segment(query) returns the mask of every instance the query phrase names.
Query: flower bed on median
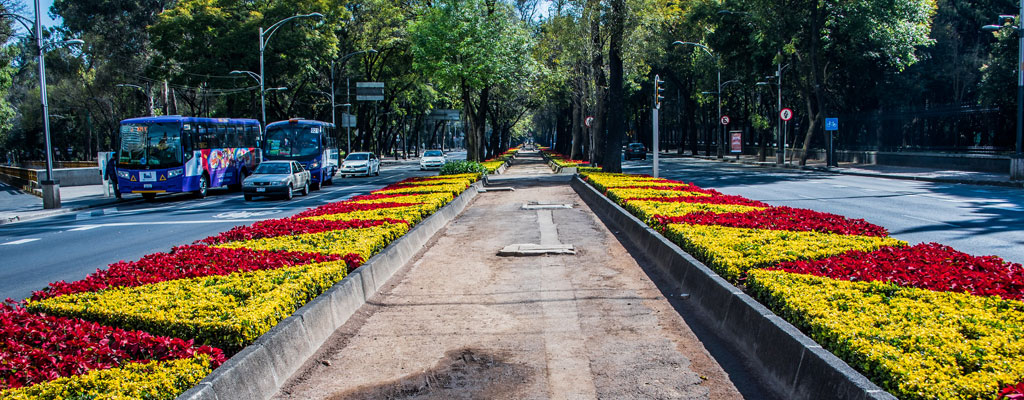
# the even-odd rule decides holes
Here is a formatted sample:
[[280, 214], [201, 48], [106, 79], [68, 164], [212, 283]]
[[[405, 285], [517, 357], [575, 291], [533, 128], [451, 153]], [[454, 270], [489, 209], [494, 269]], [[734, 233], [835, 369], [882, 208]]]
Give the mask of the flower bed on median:
[[1023, 268], [994, 257], [974, 257], [934, 243], [909, 247], [904, 242], [888, 237], [886, 229], [863, 221], [815, 211], [771, 206], [756, 201], [707, 190], [677, 190], [675, 195], [654, 183], [656, 178], [636, 175], [581, 173], [586, 181], [731, 281], [745, 285], [753, 296], [891, 393], [903, 399], [958, 399], [991, 398], [1017, 393], [1024, 376], [1024, 307], [1021, 301]]
[[[0, 398], [64, 398], [71, 395], [89, 399], [97, 395], [128, 398], [173, 398], [196, 383], [224, 360], [221, 351], [210, 347], [192, 348], [191, 342], [218, 346], [231, 353], [240, 350], [293, 312], [344, 278], [346, 274], [409, 230], [412, 225], [450, 201], [480, 177], [475, 174], [410, 179], [350, 200], [328, 204], [287, 218], [263, 221], [202, 240], [202, 244], [178, 247], [169, 252], [149, 255], [135, 262], [119, 262], [78, 282], [56, 282], [13, 309], [25, 316], [73, 321], [107, 329], [128, 329], [143, 335], [157, 334], [193, 349], [179, 357], [146, 356], [114, 363], [85, 364], [73, 377], [50, 374], [16, 388], [0, 386]], [[17, 342], [14, 333], [0, 330], [0, 360], [23, 359], [31, 346], [11, 346]], [[129, 337], [116, 343], [134, 349], [143, 348], [139, 338]], [[48, 358], [25, 358], [27, 363], [45, 369]]]

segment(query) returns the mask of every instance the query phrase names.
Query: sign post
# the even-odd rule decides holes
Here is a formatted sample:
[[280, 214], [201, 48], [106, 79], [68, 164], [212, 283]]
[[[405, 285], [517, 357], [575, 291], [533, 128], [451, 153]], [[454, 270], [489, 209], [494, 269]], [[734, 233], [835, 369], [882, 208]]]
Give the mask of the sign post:
[[659, 135], [659, 112], [661, 104], [661, 101], [664, 97], [660, 94], [665, 90], [662, 86], [664, 82], [659, 75], [655, 75], [654, 80], [654, 99], [652, 110], [653, 135], [652, 139], [653, 143], [653, 172], [652, 176], [655, 178], [659, 178], [659, 144], [660, 140]]
[[356, 101], [384, 101], [384, 82], [357, 82], [356, 93]]
[[785, 122], [781, 130], [782, 130], [781, 141], [779, 145], [779, 150], [781, 153], [781, 158], [783, 163], [785, 163], [786, 153], [786, 145], [788, 141], [788, 125], [789, 121], [793, 118], [794, 114], [792, 110], [788, 108], [785, 108], [780, 111], [780, 119]]
[[838, 118], [826, 118], [825, 129], [828, 136], [828, 144], [827, 167], [837, 167], [838, 163], [835, 159], [834, 136], [838, 132], [839, 126], [839, 122]]

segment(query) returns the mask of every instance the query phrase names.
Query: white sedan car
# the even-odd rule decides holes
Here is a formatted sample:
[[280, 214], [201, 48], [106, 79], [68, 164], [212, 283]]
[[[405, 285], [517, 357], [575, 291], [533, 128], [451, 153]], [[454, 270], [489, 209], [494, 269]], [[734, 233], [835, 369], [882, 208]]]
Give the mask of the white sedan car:
[[446, 157], [442, 151], [438, 150], [429, 150], [425, 151], [420, 161], [420, 170], [435, 169], [440, 169], [446, 162]]
[[345, 159], [340, 169], [340, 174], [344, 177], [359, 175], [369, 176], [372, 174], [379, 175], [380, 164], [380, 160], [375, 154], [367, 152], [350, 153]]
[[309, 194], [310, 180], [310, 172], [304, 169], [301, 164], [295, 161], [264, 161], [254, 170], [252, 175], [243, 180], [242, 188], [244, 199], [248, 201], [252, 200], [254, 196], [270, 196], [279, 195], [291, 200], [295, 191], [299, 191], [304, 196]]

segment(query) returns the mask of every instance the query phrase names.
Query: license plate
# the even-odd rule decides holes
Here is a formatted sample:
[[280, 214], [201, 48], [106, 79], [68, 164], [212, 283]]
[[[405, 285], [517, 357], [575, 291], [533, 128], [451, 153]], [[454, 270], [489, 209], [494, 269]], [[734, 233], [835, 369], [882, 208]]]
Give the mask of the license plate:
[[152, 188], [152, 184], [144, 184], [144, 188], [147, 189], [148, 189]]
[[256, 191], [259, 192], [265, 192], [266, 190], [266, 188], [256, 188]]

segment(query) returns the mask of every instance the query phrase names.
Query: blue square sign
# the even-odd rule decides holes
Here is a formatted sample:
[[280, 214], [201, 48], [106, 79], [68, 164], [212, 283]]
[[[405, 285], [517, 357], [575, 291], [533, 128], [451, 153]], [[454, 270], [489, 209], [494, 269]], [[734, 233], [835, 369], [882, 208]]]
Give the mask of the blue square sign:
[[825, 130], [828, 131], [838, 131], [839, 129], [839, 122], [838, 118], [826, 118], [825, 125]]

